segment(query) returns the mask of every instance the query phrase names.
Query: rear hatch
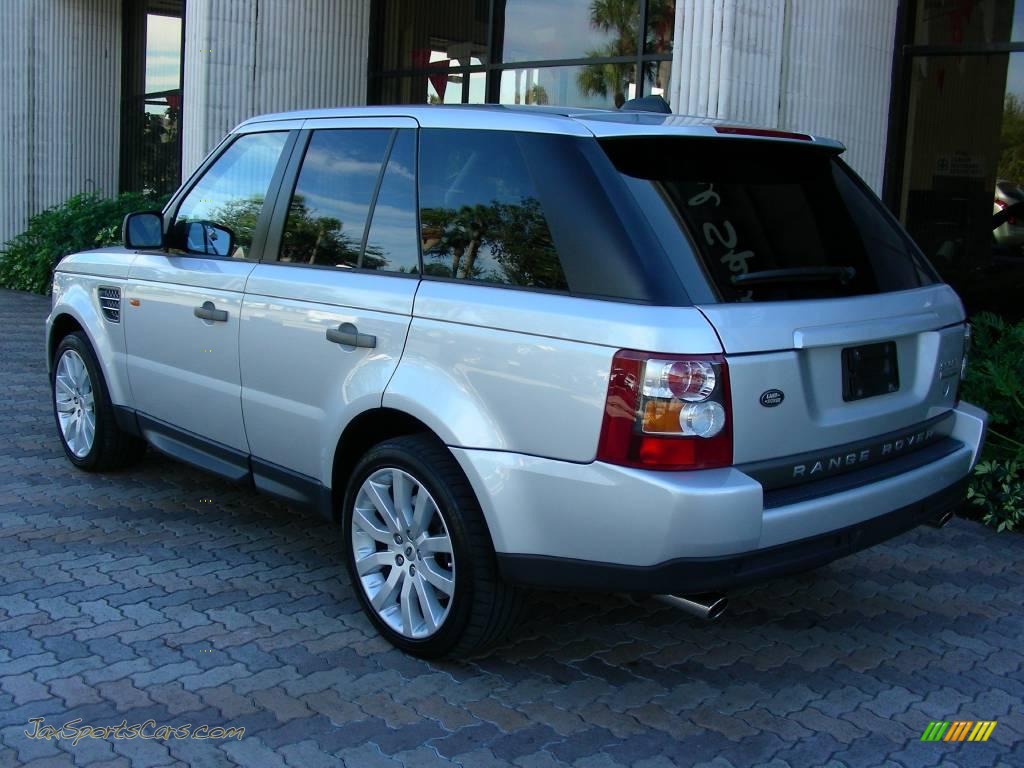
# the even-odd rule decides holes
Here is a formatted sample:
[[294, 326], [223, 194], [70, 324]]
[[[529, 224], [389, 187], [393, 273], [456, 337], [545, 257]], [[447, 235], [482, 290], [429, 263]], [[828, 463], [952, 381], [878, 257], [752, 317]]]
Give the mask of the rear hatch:
[[779, 471], [825, 477], [912, 452], [949, 434], [952, 407], [956, 404], [964, 345], [964, 314], [958, 297], [941, 281], [915, 245], [867, 187], [838, 159], [838, 148], [804, 140], [649, 136], [604, 138], [601, 143], [670, 254], [693, 299], [719, 335], [730, 369], [735, 464], [748, 465], [789, 457]]

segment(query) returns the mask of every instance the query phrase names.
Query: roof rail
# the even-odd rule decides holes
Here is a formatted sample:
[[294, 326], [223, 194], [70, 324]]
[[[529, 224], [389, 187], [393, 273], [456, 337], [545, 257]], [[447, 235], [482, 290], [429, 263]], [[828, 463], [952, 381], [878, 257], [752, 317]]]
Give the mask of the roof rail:
[[628, 100], [620, 107], [620, 111], [637, 112], [649, 112], [665, 114], [671, 114], [671, 107], [661, 95], [653, 95]]

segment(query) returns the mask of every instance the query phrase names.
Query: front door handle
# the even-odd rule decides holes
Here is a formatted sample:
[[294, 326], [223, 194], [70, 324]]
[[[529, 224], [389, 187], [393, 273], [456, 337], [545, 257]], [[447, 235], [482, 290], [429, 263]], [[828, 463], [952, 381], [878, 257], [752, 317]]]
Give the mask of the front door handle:
[[205, 320], [216, 322], [227, 322], [229, 313], [225, 310], [217, 309], [212, 301], [206, 301], [200, 306], [194, 308], [193, 312], [196, 317]]
[[345, 346], [369, 348], [376, 348], [376, 336], [371, 334], [359, 333], [355, 325], [348, 323], [344, 323], [335, 328], [328, 328], [326, 331], [326, 338], [330, 342]]

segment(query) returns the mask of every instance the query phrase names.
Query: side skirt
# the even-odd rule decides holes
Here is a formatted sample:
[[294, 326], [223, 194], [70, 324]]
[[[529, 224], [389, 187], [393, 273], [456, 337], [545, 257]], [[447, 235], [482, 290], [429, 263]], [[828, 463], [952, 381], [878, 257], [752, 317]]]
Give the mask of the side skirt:
[[311, 510], [329, 521], [336, 519], [331, 501], [331, 490], [314, 478], [300, 474], [182, 429], [123, 406], [114, 406], [116, 422], [122, 430], [143, 437], [153, 448], [170, 457], [233, 482], [250, 485], [291, 505]]

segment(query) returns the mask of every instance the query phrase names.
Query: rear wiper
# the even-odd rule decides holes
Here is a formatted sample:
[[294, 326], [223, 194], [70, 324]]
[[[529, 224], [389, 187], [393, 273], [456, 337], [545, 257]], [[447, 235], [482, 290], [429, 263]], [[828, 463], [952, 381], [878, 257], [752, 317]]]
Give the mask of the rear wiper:
[[851, 266], [837, 266], [835, 267], [804, 267], [783, 269], [765, 270], [736, 275], [731, 278], [732, 284], [738, 286], [747, 284], [837, 280], [840, 284], [845, 285], [854, 279], [857, 270]]

